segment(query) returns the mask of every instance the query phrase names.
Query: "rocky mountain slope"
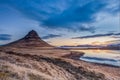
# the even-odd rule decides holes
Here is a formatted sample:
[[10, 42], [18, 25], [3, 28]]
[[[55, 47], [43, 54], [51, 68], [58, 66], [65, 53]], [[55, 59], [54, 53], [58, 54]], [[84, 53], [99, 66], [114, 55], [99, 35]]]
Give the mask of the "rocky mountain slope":
[[11, 43], [6, 46], [15, 47], [27, 47], [25, 48], [30, 47], [53, 47], [47, 43], [40, 38], [36, 31], [33, 30], [29, 32], [25, 37], [21, 39]]

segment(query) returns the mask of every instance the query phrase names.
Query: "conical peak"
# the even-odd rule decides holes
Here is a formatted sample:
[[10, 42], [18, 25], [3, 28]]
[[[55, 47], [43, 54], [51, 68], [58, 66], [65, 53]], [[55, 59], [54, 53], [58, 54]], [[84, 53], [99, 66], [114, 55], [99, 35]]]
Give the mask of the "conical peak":
[[14, 47], [27, 47], [25, 48], [29, 47], [27, 48], [32, 47], [51, 47], [51, 45], [50, 45], [41, 39], [38, 35], [36, 31], [32, 30], [29, 32], [28, 33], [24, 38], [23, 38], [16, 41], [7, 45], [11, 46], [10, 45]]
[[29, 32], [33, 33], [31, 32], [35, 33], [33, 32], [38, 33], [34, 30], [32, 30], [30, 31], [28, 32], [31, 33]]
[[32, 35], [37, 35], [38, 36], [37, 32], [34, 30], [32, 30], [27, 34]]
[[28, 39], [32, 39], [30, 38], [35, 39], [40, 39], [40, 38], [35, 30], [32, 30], [23, 38]]

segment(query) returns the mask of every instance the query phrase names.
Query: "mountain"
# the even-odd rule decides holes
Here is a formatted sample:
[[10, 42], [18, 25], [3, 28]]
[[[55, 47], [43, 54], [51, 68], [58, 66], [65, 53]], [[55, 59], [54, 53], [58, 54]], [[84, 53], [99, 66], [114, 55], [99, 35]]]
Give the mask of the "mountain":
[[72, 46], [60, 46], [60, 48], [69, 49], [97, 49], [106, 50], [104, 49], [109, 50], [120, 50], [120, 44], [115, 44], [101, 45], [90, 45], [84, 44], [86, 45], [82, 45]]
[[18, 47], [53, 47], [51, 45], [42, 40], [39, 36], [36, 31], [32, 30], [26, 35], [26, 36], [21, 39], [17, 40], [17, 41], [7, 44], [7, 46]]
[[105, 47], [109, 49], [120, 50], [120, 44], [119, 43], [117, 44], [110, 44]]

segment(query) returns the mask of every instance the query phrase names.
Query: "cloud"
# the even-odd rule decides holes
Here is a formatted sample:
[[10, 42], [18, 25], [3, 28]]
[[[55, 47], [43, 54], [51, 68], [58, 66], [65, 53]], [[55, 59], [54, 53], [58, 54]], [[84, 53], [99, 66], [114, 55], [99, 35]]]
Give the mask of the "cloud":
[[77, 28], [76, 29], [76, 30], [83, 31], [90, 31], [88, 32], [94, 33], [96, 29], [95, 26], [87, 25], [81, 24], [83, 25], [81, 25]]
[[[89, 24], [95, 21], [95, 14], [99, 12], [105, 5], [106, 4], [101, 2], [97, 1], [99, 2], [93, 1], [91, 1], [81, 6], [78, 5], [80, 5], [79, 3], [75, 3], [71, 4], [71, 6], [65, 10], [60, 14], [53, 15], [51, 16], [47, 19], [43, 21], [42, 26], [46, 26], [47, 28], [47, 26], [51, 28], [65, 28], [73, 30], [81, 31], [85, 31], [94, 32], [95, 29], [94, 26], [90, 26]], [[88, 27], [86, 28], [87, 27], [82, 24], [88, 24]]]
[[85, 28], [87, 27], [82, 25], [85, 24], [89, 24], [95, 21], [95, 15], [103, 9], [107, 4], [104, 0], [88, 0], [90, 1], [82, 0], [50, 0], [19, 0], [1, 0], [0, 3], [9, 5], [9, 6], [14, 8], [19, 11], [25, 16], [28, 18], [38, 21], [40, 24], [40, 26], [46, 27], [54, 29], [63, 28], [72, 30], [85, 31], [94, 32], [95, 29], [90, 27], [89, 25], [87, 29]]
[[[106, 10], [108, 12], [112, 9], [113, 12], [118, 11], [119, 6], [118, 5], [114, 6], [113, 4], [112, 8], [110, 5], [114, 2], [114, 3], [118, 0], [0, 0], [1, 5], [2, 4], [6, 4], [11, 7], [14, 8], [20, 12], [26, 17], [28, 18], [39, 22], [41, 27], [54, 29], [58, 29], [62, 28], [63, 29], [67, 29], [73, 31], [82, 31], [95, 32], [95, 26], [91, 24], [96, 21], [96, 14], [104, 10]], [[85, 25], [89, 25], [87, 27], [87, 29]], [[106, 7], [107, 6], [109, 7]]]
[[116, 38], [120, 39], [120, 36], [112, 36], [112, 38]]
[[57, 35], [53, 34], [49, 34], [47, 35], [42, 37], [42, 39], [48, 39], [60, 37], [63, 35]]
[[119, 4], [118, 0], [112, 0], [108, 1], [109, 6], [108, 4], [106, 7], [106, 11], [110, 12], [108, 13], [116, 14], [120, 12], [120, 2]]
[[92, 22], [94, 19], [94, 14], [101, 10], [105, 5], [104, 3], [97, 1], [99, 2], [95, 1], [91, 1], [87, 3], [82, 6], [78, 6], [80, 5], [77, 3], [72, 3], [75, 5], [72, 5], [61, 13], [62, 14], [59, 14], [52, 16], [46, 20], [44, 21], [44, 25], [49, 26], [62, 26], [72, 23], [77, 22], [81, 23]]
[[120, 39], [118, 40], [116, 40], [106, 41], [106, 43], [113, 44], [118, 44], [119, 43], [120, 45]]
[[7, 40], [11, 40], [11, 35], [7, 34], [0, 34], [0, 40], [3, 41]]
[[112, 36], [116, 36], [120, 35], [120, 33], [108, 33], [106, 34], [98, 34], [85, 36], [77, 37], [71, 38], [74, 39], [83, 39], [92, 38], [103, 37]]

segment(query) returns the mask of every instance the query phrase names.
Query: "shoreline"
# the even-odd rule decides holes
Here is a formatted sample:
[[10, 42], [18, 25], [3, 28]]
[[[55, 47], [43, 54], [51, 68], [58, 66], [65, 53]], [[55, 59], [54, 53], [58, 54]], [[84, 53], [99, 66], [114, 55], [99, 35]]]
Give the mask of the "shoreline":
[[120, 68], [120, 66], [118, 66], [107, 64], [100, 63], [92, 62], [87, 61], [79, 59], [82, 61], [93, 64], [100, 66], [98, 65], [103, 66], [116, 68]]
[[[70, 53], [68, 57], [67, 54], [65, 58], [69, 58], [66, 60], [70, 60], [68, 61], [71, 62], [73, 64], [77, 65], [79, 67], [80, 66], [85, 68], [89, 70], [89, 71], [93, 71], [97, 73], [101, 73], [105, 75], [108, 79], [108, 80], [112, 78], [112, 80], [119, 80], [120, 79], [119, 75], [120, 77], [120, 75], [119, 71], [120, 67], [111, 65], [96, 63], [95, 63], [87, 61], [81, 60], [80, 57], [81, 57], [86, 53], [74, 51], [74, 55], [75, 54], [74, 56], [72, 53], [70, 57]], [[110, 77], [113, 76], [114, 75], [114, 77]], [[75, 55], [78, 54], [80, 55]], [[72, 55], [72, 59], [71, 57]]]
[[76, 60], [84, 61], [85, 62], [97, 65], [105, 66], [109, 67], [120, 68], [120, 66], [113, 65], [101, 63], [93, 62], [87, 61], [80, 59], [84, 54], [87, 54], [83, 52], [71, 51], [70, 54], [69, 54], [62, 56], [62, 57], [71, 59]]
[[100, 50], [120, 50], [120, 48], [112, 49], [114, 48], [61, 48], [59, 49], [71, 50], [97, 50], [95, 49]]

